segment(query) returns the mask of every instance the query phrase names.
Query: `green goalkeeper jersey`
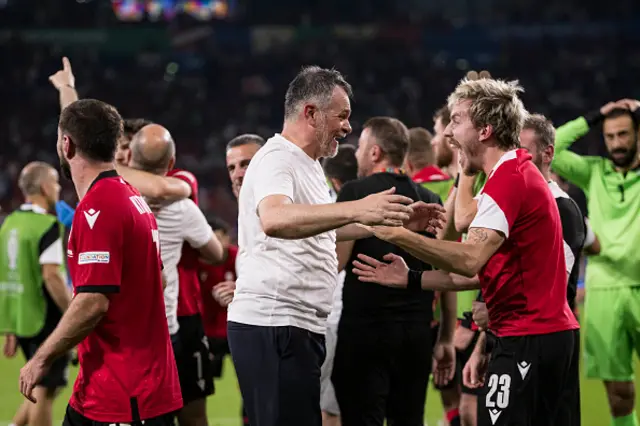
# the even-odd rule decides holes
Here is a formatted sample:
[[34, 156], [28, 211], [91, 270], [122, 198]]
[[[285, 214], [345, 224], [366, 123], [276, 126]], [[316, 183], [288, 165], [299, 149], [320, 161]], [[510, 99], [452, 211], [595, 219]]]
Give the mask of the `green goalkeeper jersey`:
[[590, 257], [587, 268], [586, 279], [587, 289], [598, 288], [628, 287], [640, 285], [640, 251], [637, 246], [640, 239], [640, 169], [630, 170], [626, 174], [616, 170], [612, 161], [606, 158], [594, 156], [582, 156], [568, 150], [570, 145], [589, 131], [589, 124], [583, 116], [561, 126], [556, 130], [555, 157], [551, 167], [556, 173], [582, 189], [587, 197], [590, 223], [601, 244], [601, 251], [599, 255]]
[[64, 273], [64, 260], [62, 240], [64, 233], [64, 229], [55, 216], [47, 214], [43, 209], [26, 203], [19, 209], [7, 216], [0, 228], [0, 334], [5, 333], [15, 334], [20, 337], [33, 337], [40, 332], [48, 318], [55, 317], [55, 313], [47, 310], [58, 309], [52, 302], [46, 291], [42, 274], [42, 264], [58, 264]]

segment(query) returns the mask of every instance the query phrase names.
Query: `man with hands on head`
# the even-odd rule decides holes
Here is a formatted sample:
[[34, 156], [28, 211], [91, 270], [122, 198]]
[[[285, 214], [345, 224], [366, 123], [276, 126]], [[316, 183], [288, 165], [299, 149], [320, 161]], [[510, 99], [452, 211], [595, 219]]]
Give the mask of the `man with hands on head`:
[[[634, 344], [640, 337], [640, 252], [637, 248], [637, 242], [640, 238], [640, 157], [637, 152], [640, 138], [640, 101], [628, 99], [608, 103], [597, 110], [564, 124], [557, 129], [555, 157], [552, 166], [555, 172], [584, 191], [587, 198], [590, 223], [601, 244], [600, 254], [590, 258], [586, 270], [586, 285], [589, 296], [585, 301], [585, 319], [589, 325], [585, 327], [585, 364], [587, 377], [603, 380], [608, 396], [613, 426], [638, 426], [635, 408], [635, 393], [633, 352], [639, 350]], [[609, 158], [579, 155], [568, 150], [572, 144], [600, 124]]]
[[[377, 237], [389, 241], [442, 271], [409, 271], [401, 259], [392, 254], [385, 255], [386, 264], [373, 259], [361, 258], [362, 262], [353, 263], [362, 280], [404, 286], [416, 292], [422, 289], [459, 290], [480, 287], [487, 303], [491, 330], [497, 337], [490, 361], [476, 351], [465, 368], [465, 379], [483, 383], [486, 374], [487, 381], [478, 398], [478, 425], [525, 425], [530, 424], [579, 425], [579, 406], [561, 410], [565, 393], [579, 391], [579, 369], [573, 354], [579, 326], [566, 300], [567, 278], [561, 222], [555, 201], [542, 175], [531, 161], [531, 155], [519, 148], [519, 137], [527, 112], [517, 94], [523, 89], [515, 83], [489, 79], [463, 80], [449, 98], [451, 121], [446, 130], [452, 144], [463, 151], [462, 166], [468, 172], [483, 170], [489, 176], [478, 201], [478, 212], [470, 227], [468, 239], [463, 243], [427, 239], [401, 227], [368, 227]], [[477, 348], [483, 351], [487, 333], [482, 333]], [[480, 282], [470, 282], [465, 278], [477, 275]]]

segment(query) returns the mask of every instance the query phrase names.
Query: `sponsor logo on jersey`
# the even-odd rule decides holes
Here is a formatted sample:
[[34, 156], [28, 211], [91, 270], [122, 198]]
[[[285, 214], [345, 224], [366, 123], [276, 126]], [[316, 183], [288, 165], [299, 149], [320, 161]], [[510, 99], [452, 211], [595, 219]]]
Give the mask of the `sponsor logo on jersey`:
[[110, 262], [110, 253], [105, 251], [98, 252], [97, 251], [93, 252], [84, 252], [79, 254], [78, 261], [78, 265], [92, 264], [97, 263], [106, 264]]

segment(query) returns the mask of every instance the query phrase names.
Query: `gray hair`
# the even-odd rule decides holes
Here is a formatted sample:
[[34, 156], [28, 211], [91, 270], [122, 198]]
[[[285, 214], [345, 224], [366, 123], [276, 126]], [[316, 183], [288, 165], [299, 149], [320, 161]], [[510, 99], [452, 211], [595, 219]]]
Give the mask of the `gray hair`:
[[294, 116], [303, 102], [313, 102], [321, 106], [326, 106], [330, 101], [335, 87], [342, 87], [350, 98], [354, 95], [351, 86], [340, 72], [334, 69], [325, 69], [318, 66], [307, 66], [302, 69], [289, 85], [285, 97], [285, 120]]

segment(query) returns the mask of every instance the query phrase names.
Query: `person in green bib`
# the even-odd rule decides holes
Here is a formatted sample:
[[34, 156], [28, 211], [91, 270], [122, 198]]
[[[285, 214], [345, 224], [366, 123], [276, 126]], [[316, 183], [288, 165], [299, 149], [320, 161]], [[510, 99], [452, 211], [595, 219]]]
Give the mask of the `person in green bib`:
[[[585, 334], [584, 357], [587, 377], [603, 380], [608, 394], [613, 426], [639, 426], [634, 407], [635, 397], [633, 352], [640, 353], [640, 251], [637, 246], [640, 239], [640, 161], [638, 153], [640, 101], [626, 99], [606, 104], [599, 110], [563, 124], [556, 131], [556, 152], [552, 167], [556, 173], [582, 189], [587, 197], [590, 223], [601, 244], [601, 254], [590, 258], [586, 271]], [[609, 157], [582, 156], [570, 151], [569, 146], [601, 123], [603, 135]]]
[[[6, 335], [5, 354], [14, 356], [19, 346], [28, 361], [39, 347], [54, 329], [70, 302], [71, 296], [65, 281], [64, 251], [63, 246], [64, 227], [53, 214], [60, 190], [58, 172], [51, 166], [42, 162], [33, 162], [26, 165], [20, 175], [18, 183], [26, 202], [5, 218], [0, 230], [0, 334]], [[51, 369], [35, 389], [36, 405], [26, 400], [18, 410], [12, 423], [17, 426], [44, 426], [52, 424], [51, 414], [53, 401], [59, 390], [67, 384], [68, 357], [63, 357], [54, 363]]]

